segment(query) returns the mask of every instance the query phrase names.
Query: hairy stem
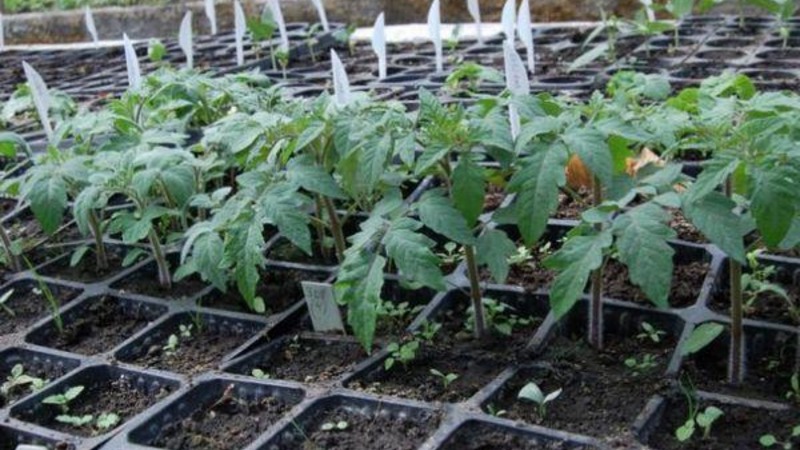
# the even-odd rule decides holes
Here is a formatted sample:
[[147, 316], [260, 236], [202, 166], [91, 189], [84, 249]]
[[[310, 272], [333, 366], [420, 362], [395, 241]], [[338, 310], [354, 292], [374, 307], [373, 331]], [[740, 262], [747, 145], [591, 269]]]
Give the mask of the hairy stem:
[[109, 265], [104, 243], [103, 242], [103, 238], [99, 220], [95, 211], [90, 211], [88, 215], [89, 226], [95, 242], [96, 265], [97, 271], [103, 271], [108, 269]]
[[0, 239], [6, 253], [8, 262], [11, 268], [14, 272], [18, 272], [22, 271], [22, 265], [19, 256], [14, 253], [12, 249], [12, 243], [10, 238], [4, 226], [0, 226]]
[[171, 276], [166, 258], [162, 247], [158, 237], [154, 230], [151, 229], [148, 235], [149, 241], [152, 247], [158, 270], [158, 276], [160, 285], [166, 289], [171, 289], [172, 285]]
[[[591, 299], [589, 307], [588, 326], [588, 338], [590, 345], [599, 350], [603, 348], [603, 318], [602, 303], [603, 281], [603, 265], [591, 273]], [[603, 200], [602, 195], [602, 187], [597, 177], [594, 177], [592, 190], [593, 196], [593, 202], [595, 206], [601, 204]], [[602, 224], [595, 224], [595, 230], [602, 231]]]
[[474, 313], [475, 322], [474, 333], [475, 338], [479, 340], [484, 338], [487, 335], [485, 313], [482, 301], [482, 294], [479, 281], [479, 276], [474, 249], [471, 245], [464, 246], [465, 254], [465, 259], [467, 266], [470, 285], [470, 295]]
[[346, 249], [346, 243], [342, 227], [335, 206], [330, 198], [324, 196], [323, 200], [325, 207], [328, 213], [331, 231], [333, 235], [336, 249], [337, 258], [340, 263], [344, 261], [344, 253]]
[[[728, 374], [729, 382], [734, 385], [738, 385], [743, 381], [744, 375], [744, 340], [743, 317], [743, 297], [741, 280], [742, 274], [742, 267], [740, 263], [729, 257], [729, 279], [731, 310], [730, 363]], [[730, 176], [724, 184], [724, 192], [727, 197], [731, 198], [733, 194], [733, 185]]]
[[329, 256], [329, 252], [324, 242], [326, 237], [325, 226], [324, 222], [322, 221], [323, 213], [323, 202], [321, 196], [317, 195], [315, 198], [316, 215], [319, 220], [317, 220], [314, 222], [316, 230], [320, 253], [322, 255], [323, 259], [327, 260]]

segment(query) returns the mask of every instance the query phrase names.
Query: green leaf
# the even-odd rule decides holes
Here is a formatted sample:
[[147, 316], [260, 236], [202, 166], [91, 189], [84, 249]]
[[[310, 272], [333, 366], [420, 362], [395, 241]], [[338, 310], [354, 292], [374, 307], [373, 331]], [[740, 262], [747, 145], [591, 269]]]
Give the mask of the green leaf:
[[790, 174], [780, 168], [770, 168], [766, 170], [756, 170], [753, 175], [754, 187], [751, 198], [751, 210], [758, 229], [768, 247], [777, 247], [788, 233], [797, 212], [795, 208], [798, 186], [792, 179]]
[[567, 150], [561, 145], [553, 145], [548, 149], [538, 151], [531, 156], [523, 160], [524, 167], [513, 176], [508, 187], [509, 191], [518, 193], [514, 203], [520, 232], [527, 245], [533, 245], [545, 231], [549, 217], [558, 207], [558, 198], [559, 188], [566, 183], [565, 169], [568, 159]]
[[392, 259], [404, 277], [440, 291], [446, 288], [443, 276], [439, 267], [439, 260], [431, 250], [435, 242], [421, 234], [406, 228], [394, 228], [386, 234], [383, 241], [387, 253]]
[[198, 268], [203, 280], [211, 282], [217, 288], [224, 287], [227, 283], [227, 273], [221, 266], [221, 260], [224, 250], [224, 243], [221, 237], [217, 233], [209, 232], [201, 235], [194, 241], [192, 256], [194, 262]]
[[476, 245], [476, 257], [478, 263], [487, 266], [494, 280], [499, 284], [504, 283], [507, 277], [509, 269], [508, 258], [516, 252], [516, 246], [514, 242], [510, 240], [504, 231], [496, 229], [487, 229], [478, 239]]
[[257, 221], [252, 221], [246, 228], [237, 238], [237, 245], [234, 254], [238, 256], [234, 273], [238, 289], [241, 294], [250, 308], [254, 310], [257, 286], [260, 279], [259, 269], [264, 267], [266, 262], [263, 253], [265, 243], [263, 237], [263, 226]]
[[429, 228], [435, 232], [463, 245], [474, 245], [475, 239], [473, 235], [460, 211], [455, 208], [450, 200], [442, 195], [441, 190], [433, 190], [425, 193], [416, 205], [422, 222]]
[[602, 265], [604, 257], [604, 251], [611, 246], [614, 239], [609, 229], [589, 236], [577, 235], [569, 238], [557, 252], [545, 260], [544, 265], [559, 272], [550, 289], [550, 299], [551, 307], [557, 319], [562, 317], [571, 310], [582, 294], [591, 273]]
[[684, 343], [681, 348], [681, 355], [685, 356], [693, 354], [703, 349], [717, 338], [724, 330], [724, 326], [717, 323], [704, 323], [694, 329], [689, 337]]
[[746, 265], [745, 252], [742, 231], [742, 217], [734, 213], [735, 203], [720, 193], [713, 192], [694, 202], [685, 201], [683, 211], [686, 216], [709, 240], [715, 244], [730, 257]]
[[759, 442], [763, 447], [771, 447], [777, 443], [777, 439], [772, 435], [771, 434], [767, 434], [760, 437]]
[[384, 283], [383, 270], [386, 264], [385, 258], [377, 255], [369, 266], [360, 294], [360, 300], [354, 303], [350, 303], [348, 311], [348, 322], [353, 329], [354, 333], [357, 338], [368, 352], [371, 350], [372, 342], [372, 338], [375, 332], [377, 319], [377, 310], [380, 303], [380, 293]]
[[129, 244], [138, 242], [146, 238], [152, 229], [152, 223], [150, 219], [145, 218], [130, 222], [128, 226], [123, 230], [122, 237], [124, 243]]
[[321, 167], [313, 162], [310, 157], [299, 157], [291, 160], [287, 167], [287, 173], [291, 182], [295, 183], [310, 192], [318, 194], [326, 197], [338, 199], [347, 199], [346, 195], [336, 183], [332, 176]]
[[607, 53], [609, 45], [607, 41], [597, 45], [574, 60], [569, 66], [568, 71], [569, 72], [579, 69], [589, 64], [602, 57]]
[[676, 429], [675, 433], [676, 437], [680, 442], [684, 442], [691, 438], [694, 433], [695, 429], [694, 419], [692, 418], [687, 420], [685, 424], [680, 427]]
[[77, 266], [85, 255], [91, 248], [87, 245], [82, 245], [77, 248], [72, 254], [70, 261], [70, 267], [74, 267]]
[[125, 257], [122, 263], [122, 267], [128, 267], [135, 263], [139, 259], [146, 256], [148, 252], [140, 248], [134, 248], [127, 252]]
[[610, 150], [603, 133], [593, 128], [573, 128], [565, 131], [562, 137], [565, 144], [576, 154], [592, 173], [593, 175], [597, 177], [604, 186], [608, 186], [611, 184], [613, 172], [613, 162]]
[[462, 158], [454, 170], [452, 176], [453, 182], [452, 193], [452, 197], [454, 205], [465, 219], [468, 227], [474, 226], [482, 211], [483, 207], [485, 188], [484, 169], [477, 165], [469, 158]]
[[646, 203], [618, 216], [614, 222], [613, 231], [617, 238], [616, 246], [619, 253], [620, 261], [628, 267], [630, 280], [641, 288], [652, 302], [659, 307], [664, 308], [669, 306], [668, 301], [673, 270], [673, 260], [674, 250], [666, 241], [675, 237], [676, 233], [667, 225], [670, 217], [666, 212], [656, 205], [650, 203]]
[[67, 188], [65, 180], [56, 174], [52, 176], [43, 177], [36, 181], [31, 187], [28, 197], [33, 213], [41, 225], [43, 230], [48, 234], [52, 234], [57, 230], [63, 219], [64, 213], [67, 206]]
[[195, 191], [195, 176], [191, 167], [185, 165], [182, 165], [169, 168], [160, 172], [161, 179], [167, 196], [176, 202], [178, 207], [183, 207], [189, 200]]

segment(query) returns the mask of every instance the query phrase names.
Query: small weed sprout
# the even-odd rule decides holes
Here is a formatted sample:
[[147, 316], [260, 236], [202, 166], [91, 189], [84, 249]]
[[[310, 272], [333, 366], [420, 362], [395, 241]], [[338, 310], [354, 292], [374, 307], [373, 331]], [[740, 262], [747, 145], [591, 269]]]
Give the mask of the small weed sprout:
[[521, 389], [517, 395], [518, 399], [530, 401], [538, 405], [537, 415], [543, 420], [546, 416], [547, 408], [547, 404], [557, 399], [561, 394], [564, 389], [560, 388], [546, 395], [544, 394], [539, 385], [534, 382], [529, 382]]
[[121, 419], [119, 415], [115, 413], [101, 413], [96, 417], [90, 414], [78, 416], [69, 414], [69, 404], [79, 396], [84, 390], [84, 386], [75, 386], [68, 389], [63, 393], [50, 396], [42, 400], [42, 404], [55, 405], [60, 409], [61, 413], [54, 419], [58, 422], [68, 424], [75, 427], [82, 427], [91, 424], [96, 435], [106, 431], [117, 425]]
[[49, 396], [42, 400], [43, 405], [44, 404], [57, 406], [63, 414], [68, 414], [69, 410], [69, 403], [78, 397], [84, 390], [84, 386], [74, 386], [62, 393]]
[[431, 343], [436, 334], [438, 333], [442, 326], [440, 323], [424, 320], [421, 325], [421, 329], [416, 333], [422, 340], [426, 342]]
[[522, 265], [533, 259], [533, 255], [530, 249], [526, 245], [522, 245], [517, 248], [516, 253], [508, 257], [507, 261], [510, 265], [515, 266]]
[[11, 317], [16, 317], [16, 314], [12, 308], [7, 304], [15, 290], [11, 289], [4, 293], [0, 298], [0, 312]]
[[420, 343], [416, 338], [407, 342], [400, 344], [393, 342], [387, 346], [387, 351], [391, 354], [384, 362], [384, 369], [388, 371], [398, 362], [405, 366], [416, 357], [416, 353], [420, 347]]
[[192, 324], [184, 325], [186, 324], [180, 324], [178, 334], [172, 334], [168, 337], [166, 345], [163, 346], [162, 349], [168, 356], [172, 356], [176, 353], [179, 346], [181, 340], [187, 340], [191, 338], [194, 325]]
[[48, 380], [32, 376], [24, 373], [25, 371], [23, 364], [16, 364], [12, 369], [7, 379], [0, 387], [0, 396], [8, 398], [14, 389], [28, 386], [30, 392], [35, 392], [43, 388], [46, 383], [48, 383]]
[[676, 438], [681, 442], [686, 442], [693, 436], [698, 426], [702, 431], [702, 439], [707, 440], [710, 436], [711, 429], [714, 422], [725, 414], [720, 408], [713, 406], [708, 406], [702, 411], [699, 410], [695, 393], [694, 388], [691, 384], [687, 386], [681, 383], [681, 389], [686, 399], [688, 407], [687, 419], [683, 425], [676, 429], [675, 434]]
[[507, 411], [502, 409], [498, 410], [493, 404], [489, 404], [485, 407], [487, 408], [487, 412], [492, 416], [497, 417], [501, 417], [507, 414]]
[[252, 369], [251, 374], [254, 378], [261, 379], [269, 379], [270, 375], [262, 370], [261, 369], [255, 368], [256, 369]]
[[746, 273], [741, 276], [742, 289], [744, 297], [744, 305], [747, 312], [752, 313], [755, 307], [755, 303], [761, 294], [770, 293], [780, 298], [787, 303], [788, 311], [791, 317], [795, 322], [800, 323], [800, 305], [796, 305], [785, 289], [779, 285], [768, 281], [776, 274], [776, 267], [769, 265], [764, 265], [758, 261], [758, 256], [763, 253], [763, 249], [758, 249], [748, 253], [746, 256], [751, 273]]
[[278, 63], [281, 66], [283, 79], [287, 79], [287, 70], [290, 58], [289, 52], [284, 50], [280, 50], [275, 52], [275, 56]]
[[658, 365], [656, 356], [651, 354], [643, 354], [641, 361], [635, 357], [627, 358], [624, 362], [625, 366], [632, 370], [634, 372], [634, 376], [637, 376], [642, 373], [647, 372], [657, 367]]
[[[504, 303], [488, 298], [483, 298], [483, 303], [485, 311], [486, 323], [496, 332], [504, 336], [511, 336], [515, 328], [527, 326], [533, 322], [530, 318], [522, 318], [511, 312], [515, 309]], [[474, 320], [473, 307], [468, 308], [468, 315], [464, 325], [468, 330], [473, 328]]]
[[322, 424], [320, 428], [323, 431], [343, 431], [349, 428], [349, 422], [343, 421], [331, 422], [327, 422]]
[[51, 316], [56, 327], [60, 335], [64, 333], [64, 327], [62, 318], [59, 311], [60, 303], [55, 297], [47, 284], [43, 280], [39, 274], [35, 271], [31, 263], [26, 259], [26, 263], [36, 282], [38, 287], [32, 291], [37, 295], [43, 295], [51, 312]]
[[759, 440], [759, 444], [763, 447], [767, 448], [771, 448], [775, 446], [784, 450], [792, 450], [794, 447], [791, 441], [799, 437], [800, 437], [800, 425], [796, 425], [792, 427], [790, 435], [786, 441], [780, 441], [775, 435], [771, 434], [766, 434], [761, 436]]
[[459, 375], [454, 373], [449, 373], [445, 374], [440, 371], [436, 369], [430, 369], [430, 374], [435, 376], [439, 378], [445, 390], [447, 390], [452, 383], [459, 378]]
[[444, 244], [444, 251], [435, 253], [441, 260], [443, 265], [447, 265], [452, 266], [456, 265], [463, 257], [463, 248], [459, 247], [455, 242], [448, 242]]
[[642, 322], [640, 326], [643, 331], [635, 337], [640, 340], [644, 340], [648, 339], [652, 342], [657, 344], [661, 342], [662, 336], [666, 335], [666, 332], [656, 328], [651, 324], [647, 322]]

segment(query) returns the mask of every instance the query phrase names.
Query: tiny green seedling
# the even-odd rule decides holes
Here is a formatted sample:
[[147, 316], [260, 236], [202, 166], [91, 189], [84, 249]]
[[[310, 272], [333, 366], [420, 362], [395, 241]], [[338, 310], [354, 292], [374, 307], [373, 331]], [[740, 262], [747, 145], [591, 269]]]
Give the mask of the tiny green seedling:
[[426, 342], [430, 343], [441, 328], [443, 326], [439, 323], [426, 320], [421, 323], [421, 328], [416, 334]]
[[51, 312], [51, 316], [56, 327], [60, 335], [64, 333], [64, 327], [62, 318], [59, 310], [60, 304], [48, 286], [41, 277], [34, 269], [32, 264], [26, 259], [25, 261], [37, 284], [37, 288], [34, 288], [32, 292], [37, 295], [43, 295]]
[[166, 48], [160, 40], [156, 39], [151, 39], [148, 43], [147, 55], [149, 60], [154, 63], [158, 63], [162, 62], [167, 53]]
[[702, 439], [707, 440], [710, 436], [711, 429], [714, 422], [725, 414], [722, 410], [713, 406], [708, 406], [701, 412], [696, 412], [693, 416], [691, 413], [684, 424], [676, 430], [676, 437], [680, 442], [684, 442], [690, 439], [694, 434], [698, 426], [702, 431]]
[[348, 422], [344, 421], [339, 421], [335, 422], [327, 422], [322, 424], [320, 428], [323, 431], [342, 431], [347, 430], [349, 426]]
[[786, 393], [786, 397], [788, 400], [792, 400], [796, 403], [800, 404], [800, 373], [795, 373], [790, 379], [790, 390]]
[[459, 247], [457, 243], [451, 241], [444, 244], [444, 252], [437, 252], [436, 254], [441, 260], [443, 265], [448, 265], [452, 266], [458, 263], [463, 257], [463, 249]]
[[[483, 302], [486, 322], [496, 332], [504, 336], [511, 336], [514, 329], [532, 324], [532, 319], [521, 317], [513, 313], [514, 308], [506, 304], [490, 298], [482, 298]], [[474, 318], [473, 307], [468, 308], [468, 315], [464, 325], [467, 330], [474, 328]]]
[[485, 407], [487, 408], [487, 412], [492, 416], [497, 417], [501, 417], [507, 414], [507, 411], [502, 409], [498, 410], [493, 404], [489, 404]]
[[405, 366], [416, 357], [416, 353], [420, 346], [420, 342], [414, 338], [413, 340], [400, 344], [394, 342], [389, 344], [386, 351], [390, 352], [390, 356], [384, 361], [384, 369], [388, 371], [394, 366], [396, 362], [399, 362]]
[[657, 344], [661, 342], [662, 338], [667, 333], [662, 330], [658, 329], [648, 322], [642, 322], [640, 326], [643, 331], [636, 336], [638, 340], [644, 340], [648, 339], [652, 342]]
[[181, 324], [179, 326], [179, 334], [172, 334], [168, 337], [166, 345], [163, 346], [162, 349], [167, 355], [174, 355], [177, 351], [181, 340], [189, 340], [192, 336], [192, 331], [195, 326], [191, 324], [187, 325]]
[[8, 398], [14, 389], [24, 387], [28, 387], [31, 392], [35, 392], [43, 388], [48, 381], [48, 380], [28, 375], [24, 373], [24, 366], [21, 364], [16, 364], [12, 369], [7, 379], [0, 387], [0, 396]]
[[459, 378], [459, 375], [452, 373], [445, 374], [440, 371], [436, 369], [430, 369], [430, 373], [435, 376], [439, 378], [445, 390], [447, 390], [452, 383]]
[[796, 438], [800, 437], [800, 425], [796, 425], [792, 427], [790, 435], [786, 441], [780, 441], [775, 435], [771, 434], [766, 434], [761, 436], [759, 440], [759, 444], [763, 447], [767, 448], [771, 448], [776, 446], [781, 449], [786, 450], [792, 450], [794, 447], [791, 441], [796, 439]]
[[278, 63], [281, 67], [284, 80], [287, 76], [287, 70], [289, 62], [290, 56], [288, 51], [279, 50], [275, 52], [275, 57]]
[[546, 395], [543, 392], [536, 382], [529, 382], [521, 389], [517, 395], [518, 399], [530, 401], [538, 405], [538, 414], [540, 419], [544, 419], [546, 416], [547, 408], [547, 404], [557, 399], [561, 394], [563, 390], [560, 388]]
[[0, 312], [11, 317], [16, 317], [16, 314], [12, 308], [8, 304], [9, 300], [15, 291], [11, 289], [4, 293], [0, 298]]
[[772, 294], [778, 297], [787, 303], [789, 313], [793, 320], [800, 323], [800, 305], [796, 305], [785, 289], [779, 285], [770, 281], [777, 271], [776, 266], [764, 265], [758, 260], [758, 256], [764, 252], [761, 248], [748, 253], [746, 256], [751, 273], [742, 274], [741, 279], [742, 289], [745, 301], [744, 303], [747, 311], [752, 313], [755, 308], [755, 303], [762, 294]]
[[625, 366], [632, 370], [633, 370], [635, 376], [637, 376], [641, 373], [647, 372], [657, 367], [658, 365], [656, 356], [651, 354], [644, 354], [640, 360], [635, 357], [627, 358], [624, 362]]
[[256, 368], [251, 371], [251, 376], [258, 379], [269, 379], [270, 375], [262, 370], [257, 368]]
[[69, 411], [69, 403], [78, 397], [84, 390], [84, 386], [75, 386], [68, 389], [64, 393], [49, 396], [42, 400], [43, 404], [58, 406], [63, 414], [67, 414]]
[[517, 248], [517, 252], [507, 258], [508, 264], [514, 266], [518, 266], [527, 263], [533, 259], [533, 255], [530, 249], [526, 245], [522, 245]]

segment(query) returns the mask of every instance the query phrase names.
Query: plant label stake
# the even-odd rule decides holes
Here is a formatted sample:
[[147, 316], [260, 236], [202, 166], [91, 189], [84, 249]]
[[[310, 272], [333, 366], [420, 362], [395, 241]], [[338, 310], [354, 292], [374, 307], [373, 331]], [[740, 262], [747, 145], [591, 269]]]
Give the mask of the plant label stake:
[[215, 0], [205, 0], [205, 13], [209, 21], [212, 35], [216, 35], [218, 30], [217, 29], [217, 21], [215, 4]]
[[434, 46], [436, 62], [436, 72], [439, 73], [443, 72], [443, 55], [442, 42], [440, 30], [441, 29], [440, 14], [440, 5], [439, 0], [434, 0], [429, 10], [428, 17], [428, 26], [429, 34]]
[[520, 39], [526, 48], [528, 68], [531, 74], [535, 74], [535, 69], [534, 48], [532, 28], [529, 0], [522, 0], [517, 17], [517, 32]]
[[123, 38], [125, 54], [129, 85], [132, 89], [139, 89], [141, 86], [141, 74], [139, 62], [134, 48], [126, 33], [124, 33]]
[[335, 102], [339, 107], [343, 107], [349, 104], [351, 99], [350, 86], [348, 78], [343, 65], [335, 50], [331, 49], [331, 54], [332, 72], [334, 87], [334, 96]]
[[467, 0], [467, 4], [468, 10], [475, 23], [476, 29], [476, 33], [477, 39], [479, 44], [483, 44], [483, 38], [482, 29], [480, 8], [479, 4], [479, 0]]
[[237, 65], [241, 67], [244, 63], [244, 47], [243, 43], [246, 30], [246, 18], [242, 7], [239, 1], [235, 0], [234, 5], [235, 40]]
[[97, 48], [99, 41], [98, 34], [92, 12], [90, 7], [86, 6], [84, 9], [85, 24], [86, 28], [90, 35], [94, 44]]
[[513, 43], [515, 38], [514, 31], [516, 19], [515, 16], [515, 0], [507, 0], [503, 8], [501, 18], [502, 28], [507, 40], [510, 39]]
[[316, 9], [320, 19], [320, 21], [324, 31], [326, 32], [330, 31], [329, 23], [327, 17], [326, 12], [322, 0], [311, 0]]
[[376, 53], [378, 59], [379, 73], [379, 81], [387, 77], [387, 59], [385, 37], [385, 24], [384, 13], [380, 13], [374, 25], [371, 44], [374, 52]]
[[280, 50], [284, 52], [289, 52], [290, 47], [286, 27], [280, 6], [278, 0], [269, 0], [269, 5], [273, 18], [278, 25], [280, 36]]
[[188, 10], [181, 23], [179, 33], [179, 45], [186, 56], [188, 70], [193, 68], [193, 58], [192, 35], [192, 12]]
[[644, 7], [648, 22], [655, 22], [656, 20], [655, 13], [652, 6], [652, 0], [640, 0], [640, 2]]
[[53, 136], [53, 130], [48, 117], [51, 101], [48, 90], [40, 74], [31, 66], [27, 62], [23, 61], [23, 68], [30, 87], [34, 104], [41, 121], [44, 130], [48, 140], [52, 140]]
[[345, 330], [339, 309], [334, 294], [333, 285], [325, 283], [302, 281], [301, 284], [302, 287], [314, 330], [320, 332], [324, 332], [337, 331], [344, 332]]
[[5, 49], [4, 34], [3, 18], [4, 18], [2, 13], [0, 13], [0, 51], [2, 51]]
[[513, 40], [506, 39], [503, 44], [504, 50], [504, 65], [507, 87], [512, 95], [512, 102], [509, 106], [509, 118], [510, 122], [512, 139], [515, 140], [519, 134], [521, 126], [519, 114], [513, 102], [513, 96], [526, 95], [530, 92], [530, 85], [527, 72], [525, 66], [517, 52], [513, 44]]

